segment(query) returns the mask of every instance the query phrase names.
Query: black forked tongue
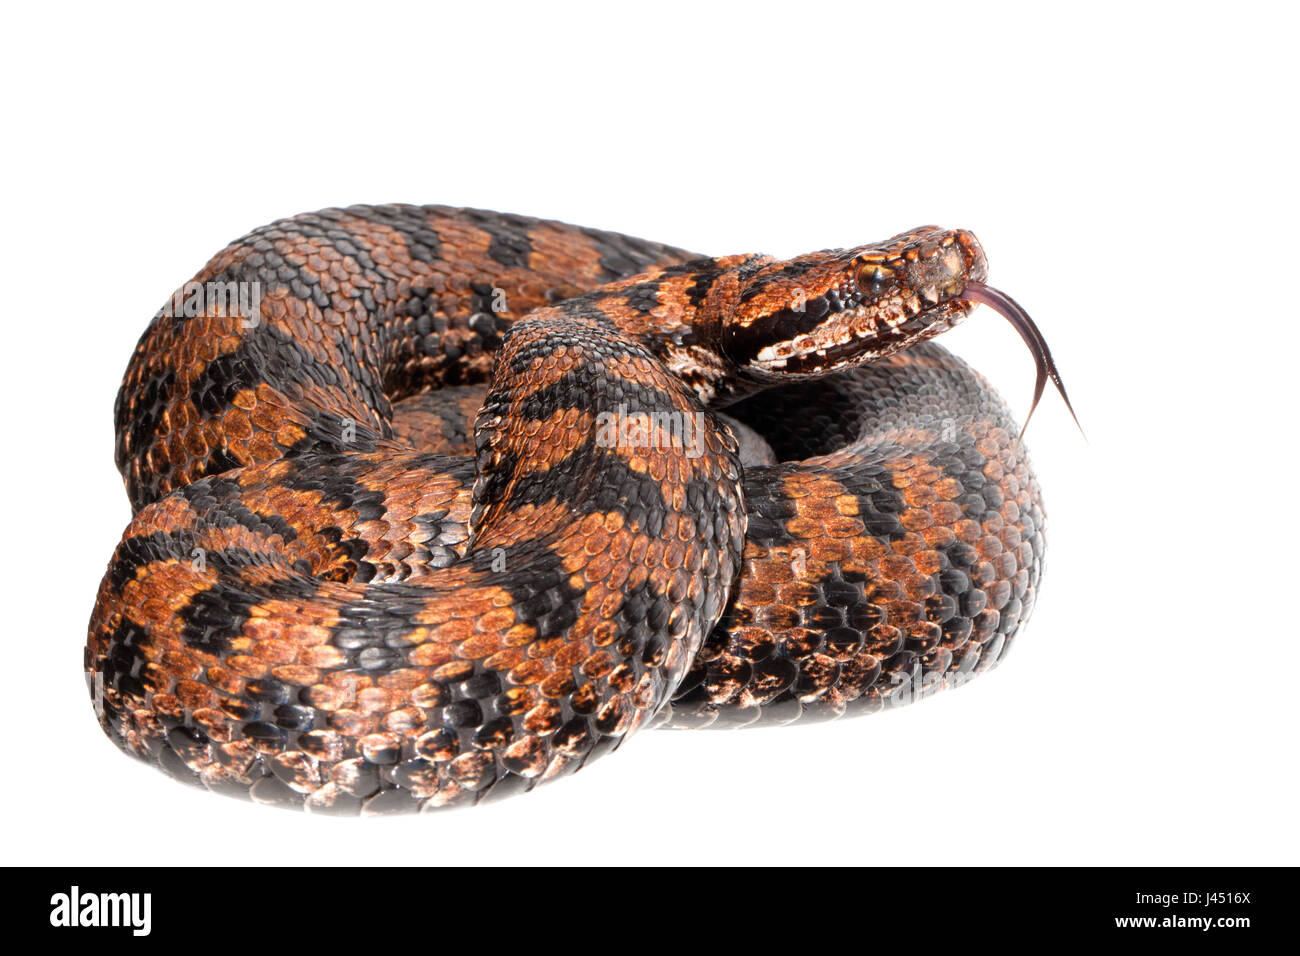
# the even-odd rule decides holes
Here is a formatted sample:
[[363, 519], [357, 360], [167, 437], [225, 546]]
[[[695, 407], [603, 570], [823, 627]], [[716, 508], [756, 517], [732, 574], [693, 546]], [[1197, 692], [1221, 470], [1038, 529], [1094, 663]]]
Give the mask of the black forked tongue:
[[1040, 400], [1048, 378], [1053, 382], [1081, 433], [1083, 429], [1073, 409], [1047, 344], [1040, 331], [1026, 311], [1009, 296], [998, 290], [976, 281], [969, 281], [964, 287], [962, 298], [988, 306], [1007, 320], [1020, 335], [1029, 348], [1036, 362], [1036, 380], [1032, 403], [1020, 435], [1021, 439]]

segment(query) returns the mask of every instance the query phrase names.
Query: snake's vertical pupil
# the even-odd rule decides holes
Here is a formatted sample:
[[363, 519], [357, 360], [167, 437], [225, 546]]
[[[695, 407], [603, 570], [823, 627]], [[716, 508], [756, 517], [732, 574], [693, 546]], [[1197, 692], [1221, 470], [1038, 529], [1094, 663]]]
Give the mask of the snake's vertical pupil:
[[892, 270], [877, 263], [868, 263], [860, 267], [857, 278], [857, 283], [861, 291], [870, 295], [878, 295], [886, 289], [893, 274]]

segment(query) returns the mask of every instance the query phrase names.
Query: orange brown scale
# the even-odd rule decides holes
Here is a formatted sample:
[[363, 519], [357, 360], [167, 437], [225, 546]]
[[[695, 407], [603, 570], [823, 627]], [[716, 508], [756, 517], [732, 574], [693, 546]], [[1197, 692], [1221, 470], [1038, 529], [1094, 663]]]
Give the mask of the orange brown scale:
[[[781, 260], [744, 255], [710, 259], [624, 236], [515, 216], [443, 207], [382, 206], [321, 211], [259, 228], [214, 257], [194, 281], [258, 283], [256, 314], [235, 316], [223, 301], [178, 314], [172, 299], [138, 344], [117, 402], [118, 460], [135, 513], [99, 590], [85, 655], [102, 726], [119, 746], [184, 780], [265, 803], [344, 813], [433, 809], [502, 796], [572, 772], [652, 721], [679, 727], [781, 723], [878, 710], [961, 682], [1001, 659], [1035, 603], [1043, 548], [1041, 498], [1008, 412], [985, 382], [927, 339], [960, 320], [971, 307], [950, 291], [986, 268], [973, 236], [927, 228], [875, 245]], [[755, 433], [779, 464], [740, 463], [733, 434], [703, 407], [712, 404]]]
[[[868, 411], [862, 443], [773, 468], [747, 470], [747, 501], [773, 500], [771, 521], [750, 520], [741, 585], [723, 621], [706, 644], [666, 720], [673, 726], [723, 726], [829, 718], [897, 705], [963, 681], [998, 662], [1032, 609], [1041, 569], [1043, 519], [1040, 494], [1004, 406], [970, 369], [935, 346], [926, 345], [857, 371], [834, 383], [796, 388], [787, 397], [761, 396], [735, 411], [752, 425], [794, 398], [803, 403], [861, 403]], [[952, 391], [963, 414], [935, 427], [925, 393], [942, 385]], [[776, 436], [805, 442], [806, 434]]]

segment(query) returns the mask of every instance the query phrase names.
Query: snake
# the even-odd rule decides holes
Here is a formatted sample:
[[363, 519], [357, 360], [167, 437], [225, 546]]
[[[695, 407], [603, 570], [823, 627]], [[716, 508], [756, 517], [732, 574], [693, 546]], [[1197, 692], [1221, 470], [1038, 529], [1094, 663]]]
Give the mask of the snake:
[[1066, 396], [1046, 343], [1023, 308], [987, 284], [987, 257], [972, 232], [927, 225], [880, 242], [783, 258], [752, 254], [711, 257], [617, 233], [511, 214], [442, 206], [379, 205], [333, 208], [272, 222], [227, 245], [157, 311], [131, 357], [115, 405], [116, 460], [133, 512], [96, 594], [83, 663], [99, 725], [118, 747], [185, 783], [264, 804], [326, 813], [375, 815], [477, 805], [571, 774], [645, 727], [677, 729], [791, 725], [883, 711], [965, 683], [1003, 660], [1037, 602], [1045, 544], [1042, 496], [1010, 410], [985, 379], [933, 340], [985, 304], [1012, 322], [1037, 359], [1036, 404], [1048, 379]]

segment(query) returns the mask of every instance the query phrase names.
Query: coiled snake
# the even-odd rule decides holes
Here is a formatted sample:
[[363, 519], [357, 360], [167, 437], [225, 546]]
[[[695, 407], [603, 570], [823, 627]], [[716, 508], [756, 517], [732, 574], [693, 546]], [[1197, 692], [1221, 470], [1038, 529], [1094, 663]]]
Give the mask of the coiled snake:
[[136, 348], [116, 403], [117, 459], [134, 512], [98, 592], [84, 661], [102, 726], [116, 744], [181, 779], [264, 802], [346, 813], [427, 809], [504, 796], [576, 770], [642, 726], [715, 727], [816, 720], [870, 712], [953, 685], [997, 664], [1029, 615], [1037, 593], [1044, 543], [1040, 494], [1005, 406], [973, 371], [929, 340], [986, 302], [1006, 314], [1031, 344], [1044, 377], [1059, 381], [1038, 331], [1010, 300], [984, 285], [985, 256], [971, 233], [927, 227], [872, 245], [777, 260], [750, 254], [711, 259], [626, 236], [510, 215], [430, 205], [336, 208], [272, 223], [227, 246], [159, 312]]

